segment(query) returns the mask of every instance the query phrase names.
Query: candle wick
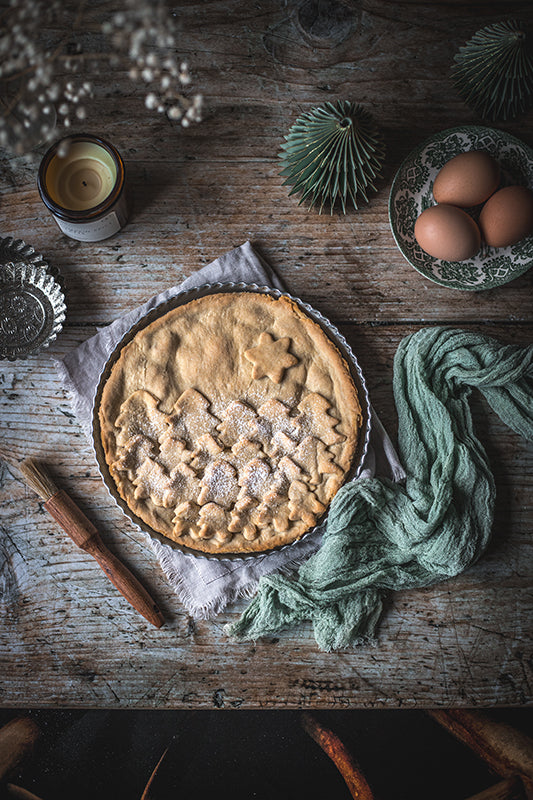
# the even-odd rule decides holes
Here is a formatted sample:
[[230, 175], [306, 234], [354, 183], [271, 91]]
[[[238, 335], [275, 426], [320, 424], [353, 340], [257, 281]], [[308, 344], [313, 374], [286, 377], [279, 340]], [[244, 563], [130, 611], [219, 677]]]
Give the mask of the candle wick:
[[84, 179], [82, 182], [82, 185], [86, 187], [87, 185], [86, 181]]

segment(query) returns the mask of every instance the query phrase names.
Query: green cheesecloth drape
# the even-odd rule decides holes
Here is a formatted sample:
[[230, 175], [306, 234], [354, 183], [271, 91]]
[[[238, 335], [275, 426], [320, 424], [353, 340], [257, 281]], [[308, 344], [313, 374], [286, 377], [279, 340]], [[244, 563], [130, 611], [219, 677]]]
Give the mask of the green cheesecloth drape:
[[308, 619], [312, 620], [315, 637], [321, 650], [344, 648], [374, 638], [382, 611], [384, 592], [426, 586], [459, 574], [480, 557], [490, 540], [496, 488], [486, 454], [475, 434], [468, 398], [475, 387], [483, 394], [490, 406], [511, 429], [533, 442], [533, 346], [503, 345], [488, 336], [463, 330], [438, 327], [424, 328], [402, 340], [395, 355], [393, 386], [399, 426], [398, 442], [400, 458], [408, 476], [403, 484], [377, 478], [361, 479], [343, 486], [332, 502], [320, 549], [292, 576], [274, 575], [261, 578], [257, 593], [239, 619], [225, 629], [229, 635], [242, 639], [256, 639]]

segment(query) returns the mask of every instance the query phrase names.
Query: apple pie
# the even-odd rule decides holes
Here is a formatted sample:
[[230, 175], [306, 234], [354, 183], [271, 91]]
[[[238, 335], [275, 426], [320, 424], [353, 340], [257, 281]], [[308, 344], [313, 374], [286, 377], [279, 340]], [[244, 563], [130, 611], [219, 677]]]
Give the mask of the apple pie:
[[288, 297], [243, 291], [209, 294], [176, 307], [141, 329], [122, 349], [104, 385], [98, 410], [102, 444], [110, 475], [127, 506], [153, 530], [189, 549], [214, 554], [263, 552], [294, 541], [316, 525], [352, 469], [362, 425], [362, 410], [348, 364], [321, 326]]

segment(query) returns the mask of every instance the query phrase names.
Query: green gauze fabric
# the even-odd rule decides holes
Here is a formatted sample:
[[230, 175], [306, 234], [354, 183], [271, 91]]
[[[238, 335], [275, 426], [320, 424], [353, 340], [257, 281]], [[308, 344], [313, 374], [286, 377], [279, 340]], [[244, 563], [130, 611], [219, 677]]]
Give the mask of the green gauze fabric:
[[308, 619], [313, 621], [315, 638], [322, 651], [342, 648], [374, 638], [381, 613], [385, 591], [427, 586], [456, 575], [475, 562], [487, 547], [492, 527], [495, 487], [486, 453], [474, 433], [468, 400], [473, 386], [480, 390], [491, 407], [509, 427], [533, 442], [533, 347], [505, 346], [486, 336], [461, 330], [437, 327], [423, 329], [403, 339], [395, 356], [393, 385], [399, 425], [399, 454], [408, 477], [403, 485], [379, 478], [360, 479], [344, 486], [332, 501], [321, 547], [293, 576], [275, 575], [261, 578], [256, 595], [239, 619], [225, 630], [231, 636], [242, 639], [256, 639]]

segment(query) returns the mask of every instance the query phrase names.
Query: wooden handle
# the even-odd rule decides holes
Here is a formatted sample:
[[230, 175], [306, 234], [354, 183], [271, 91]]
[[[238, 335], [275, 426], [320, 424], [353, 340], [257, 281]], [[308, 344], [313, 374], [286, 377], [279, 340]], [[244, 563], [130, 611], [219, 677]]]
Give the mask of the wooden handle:
[[47, 511], [53, 516], [74, 542], [78, 546], [94, 558], [112, 583], [134, 608], [156, 627], [160, 628], [164, 622], [163, 617], [157, 605], [139, 581], [119, 559], [111, 553], [102, 540], [95, 527], [64, 490], [60, 490], [43, 505]]
[[92, 555], [110, 580], [129, 602], [136, 609], [150, 622], [159, 629], [163, 624], [163, 617], [157, 605], [147, 591], [129, 570], [105, 545], [97, 533], [90, 541], [89, 546], [85, 548], [88, 553]]
[[60, 490], [51, 497], [44, 504], [45, 509], [50, 513], [67, 533], [77, 546], [85, 550], [91, 538], [98, 534], [97, 529], [74, 502], [66, 492]]
[[374, 795], [365, 777], [355, 759], [338, 736], [328, 728], [323, 725], [311, 714], [304, 712], [302, 716], [302, 725], [304, 729], [334, 763], [344, 780], [352, 797], [361, 800], [374, 800]]

